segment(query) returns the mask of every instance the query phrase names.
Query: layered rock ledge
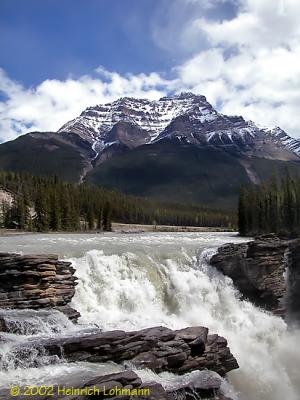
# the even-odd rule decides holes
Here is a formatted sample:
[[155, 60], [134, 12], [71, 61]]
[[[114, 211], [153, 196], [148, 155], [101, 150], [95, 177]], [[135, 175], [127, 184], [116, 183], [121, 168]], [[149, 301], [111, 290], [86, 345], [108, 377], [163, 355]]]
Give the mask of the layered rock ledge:
[[76, 321], [80, 314], [67, 305], [75, 294], [75, 288], [77, 279], [74, 275], [75, 269], [72, 267], [70, 262], [60, 261], [56, 255], [25, 255], [5, 253], [0, 253], [0, 308], [19, 309], [32, 309], [55, 308], [65, 313], [71, 320]]
[[[231, 353], [227, 343], [226, 339], [215, 334], [209, 336], [207, 327], [191, 327], [174, 331], [164, 327], [156, 327], [137, 331], [127, 332], [120, 330], [82, 334], [74, 337], [63, 337], [33, 340], [30, 341], [30, 347], [47, 353], [50, 357], [57, 356], [69, 362], [84, 361], [100, 363], [110, 361], [121, 363], [128, 361], [139, 368], [148, 368], [156, 372], [168, 371], [181, 374], [197, 370], [213, 370], [223, 377], [227, 372], [238, 368], [238, 363]], [[26, 357], [26, 344], [18, 346], [17, 351]]]

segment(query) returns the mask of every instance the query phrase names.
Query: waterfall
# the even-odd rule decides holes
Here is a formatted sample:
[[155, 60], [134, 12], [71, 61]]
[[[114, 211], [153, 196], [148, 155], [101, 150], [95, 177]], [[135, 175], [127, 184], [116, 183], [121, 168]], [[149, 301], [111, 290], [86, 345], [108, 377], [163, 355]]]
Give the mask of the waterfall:
[[297, 347], [297, 342], [300, 338], [300, 331], [289, 331], [283, 320], [254, 306], [249, 302], [241, 299], [239, 292], [235, 289], [231, 280], [215, 270], [207, 261], [215, 249], [202, 251], [201, 255], [190, 255], [185, 251], [175, 251], [172, 257], [161, 257], [156, 254], [135, 254], [128, 252], [121, 255], [106, 255], [103, 251], [93, 250], [86, 253], [83, 257], [72, 260], [77, 269], [77, 275], [80, 280], [72, 306], [81, 312], [83, 323], [95, 323], [105, 330], [118, 328], [132, 330], [158, 325], [163, 325], [174, 329], [198, 325], [207, 326], [210, 330], [227, 338], [231, 350], [238, 360], [240, 369], [229, 374], [231, 381], [243, 400], [281, 400], [284, 396], [290, 400], [299, 400], [300, 386], [298, 375], [300, 368], [300, 351]]

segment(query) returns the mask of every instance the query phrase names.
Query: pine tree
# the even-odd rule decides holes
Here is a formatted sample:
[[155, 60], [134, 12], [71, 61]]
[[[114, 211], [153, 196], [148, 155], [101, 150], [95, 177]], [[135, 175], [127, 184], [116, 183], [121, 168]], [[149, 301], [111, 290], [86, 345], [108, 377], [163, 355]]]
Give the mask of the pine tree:
[[283, 235], [290, 235], [294, 236], [299, 235], [300, 227], [300, 178], [293, 176], [287, 171], [286, 176], [279, 182], [275, 175], [272, 180], [254, 188], [243, 189], [240, 194], [239, 201], [239, 230], [241, 234], [248, 235], [252, 235], [260, 233], [277, 233]]
[[246, 193], [244, 188], [242, 187], [240, 190], [239, 200], [238, 211], [239, 231], [241, 235], [246, 235], [246, 234], [249, 230], [247, 214], [247, 207], [246, 203], [247, 199]]
[[98, 211], [97, 224], [97, 229], [102, 230], [103, 228], [103, 209], [101, 208], [100, 207]]
[[111, 206], [109, 202], [107, 202], [104, 208], [103, 213], [103, 229], [106, 231], [111, 231], [112, 226], [111, 223], [111, 219], [112, 211]]
[[46, 195], [41, 191], [40, 190], [35, 201], [35, 212], [34, 225], [36, 230], [40, 232], [44, 232], [49, 230], [49, 210], [48, 203], [46, 197]]
[[90, 206], [88, 207], [87, 216], [88, 228], [89, 230], [93, 230], [95, 226], [95, 218], [94, 211], [92, 206]]

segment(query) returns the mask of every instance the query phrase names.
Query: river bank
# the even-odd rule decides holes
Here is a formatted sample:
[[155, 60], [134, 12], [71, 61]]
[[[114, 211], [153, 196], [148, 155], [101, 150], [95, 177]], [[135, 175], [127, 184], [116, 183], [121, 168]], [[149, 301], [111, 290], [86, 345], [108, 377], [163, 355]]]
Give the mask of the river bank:
[[[156, 225], [134, 224], [112, 223], [112, 232], [117, 233], [135, 233], [158, 232], [237, 232], [233, 229], [231, 229], [224, 227], [204, 227], [182, 226]], [[0, 229], [0, 236], [8, 236], [34, 234], [43, 234], [43, 232], [31, 232], [13, 229]], [[60, 232], [47, 232], [48, 235], [55, 234], [96, 234], [101, 234], [105, 232], [97, 230], [86, 230], [84, 231], [72, 231], [68, 232], [64, 231]]]
[[182, 226], [155, 225], [130, 224], [116, 223], [112, 223], [112, 231], [120, 233], [133, 233], [156, 232], [230, 232], [228, 231], [236, 232], [233, 230], [231, 230], [226, 227], [204, 227]]

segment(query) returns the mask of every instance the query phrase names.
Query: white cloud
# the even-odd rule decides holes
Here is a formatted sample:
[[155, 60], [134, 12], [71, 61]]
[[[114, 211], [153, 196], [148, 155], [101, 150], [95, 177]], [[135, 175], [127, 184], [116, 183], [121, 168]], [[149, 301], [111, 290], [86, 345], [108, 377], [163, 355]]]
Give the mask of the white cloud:
[[208, 35], [209, 39], [212, 44], [230, 44], [234, 45], [245, 46], [249, 49], [257, 50], [259, 48], [279, 46], [296, 43], [298, 41], [300, 32], [299, 21], [300, 4], [298, 0], [240, 0], [240, 11], [236, 18], [219, 22], [210, 22], [200, 17], [194, 24], [201, 31], [205, 31]]
[[158, 88], [166, 82], [159, 75], [154, 73], [147, 75], [143, 74], [122, 76], [116, 73], [106, 71], [100, 67], [98, 68], [99, 78], [93, 78], [89, 76], [84, 76], [76, 80], [70, 78], [65, 81], [53, 80], [46, 80], [36, 87], [28, 89], [10, 79], [0, 69], [0, 90], [4, 95], [6, 99], [0, 103], [0, 141], [10, 140], [21, 134], [34, 130], [49, 131], [56, 131], [67, 121], [77, 116], [88, 106], [111, 101], [123, 96], [147, 97], [151, 99], [158, 98], [165, 93]]

